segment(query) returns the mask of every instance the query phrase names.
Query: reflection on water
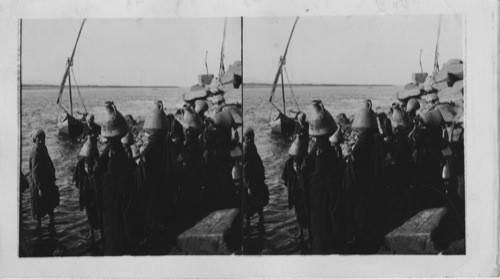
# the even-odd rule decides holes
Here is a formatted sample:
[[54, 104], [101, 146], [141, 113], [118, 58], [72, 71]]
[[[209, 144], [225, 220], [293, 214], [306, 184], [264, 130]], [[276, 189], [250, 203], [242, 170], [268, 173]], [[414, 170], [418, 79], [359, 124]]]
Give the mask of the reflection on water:
[[[265, 220], [262, 228], [259, 228], [257, 214], [251, 219], [251, 228], [245, 230], [245, 254], [304, 254], [309, 252], [307, 248], [300, 244], [299, 230], [294, 211], [288, 209], [288, 195], [287, 190], [280, 178], [284, 164], [288, 156], [288, 150], [292, 139], [284, 139], [271, 133], [269, 122], [270, 105], [262, 105], [267, 101], [270, 88], [251, 88], [245, 89], [244, 100], [244, 125], [253, 126], [255, 133], [255, 143], [264, 165], [266, 172], [266, 183], [269, 187], [270, 197], [269, 204], [264, 209]], [[334, 117], [343, 111], [348, 117], [361, 107], [363, 99], [372, 99], [374, 109], [379, 106], [383, 109], [387, 109], [390, 104], [391, 98], [398, 88], [394, 87], [326, 87], [313, 86], [309, 87], [297, 87], [293, 89], [300, 107], [308, 116], [311, 112], [310, 105], [312, 100], [321, 99], [325, 107]], [[292, 109], [297, 109], [290, 96], [287, 100], [286, 107]], [[281, 104], [281, 100], [277, 93], [275, 100], [275, 104]]]
[[[21, 152], [22, 160], [21, 171], [26, 174], [29, 170], [28, 162], [32, 144], [30, 133], [33, 129], [40, 128], [44, 129], [46, 133], [46, 144], [56, 170], [56, 184], [59, 188], [61, 199], [60, 204], [55, 210], [56, 225], [52, 228], [48, 228], [48, 216], [42, 220], [42, 230], [41, 235], [35, 232], [36, 222], [32, 217], [30, 211], [30, 195], [28, 190], [22, 194], [22, 199], [20, 235], [20, 255], [33, 256], [48, 256], [57, 255], [68, 256], [101, 254], [100, 235], [96, 234], [97, 243], [93, 245], [89, 239], [90, 231], [85, 213], [79, 210], [78, 191], [73, 182], [73, 170], [78, 160], [78, 155], [83, 142], [59, 137], [56, 125], [58, 117], [58, 108], [55, 102], [58, 94], [58, 89], [24, 89], [22, 99], [22, 148]], [[148, 88], [80, 88], [81, 93], [89, 112], [94, 114], [97, 123], [103, 119], [105, 112], [103, 105], [105, 101], [113, 100], [123, 115], [130, 114], [137, 119], [143, 119], [145, 114], [151, 109], [155, 100], [162, 100], [168, 112], [173, 112], [176, 102], [185, 89], [181, 88], [160, 88], [156, 90]], [[227, 102], [235, 102], [242, 97], [231, 91], [226, 97]], [[78, 98], [74, 98], [74, 110], [83, 111], [83, 107], [79, 102]], [[63, 106], [68, 107], [67, 100], [63, 100]], [[100, 146], [101, 151], [104, 146]]]

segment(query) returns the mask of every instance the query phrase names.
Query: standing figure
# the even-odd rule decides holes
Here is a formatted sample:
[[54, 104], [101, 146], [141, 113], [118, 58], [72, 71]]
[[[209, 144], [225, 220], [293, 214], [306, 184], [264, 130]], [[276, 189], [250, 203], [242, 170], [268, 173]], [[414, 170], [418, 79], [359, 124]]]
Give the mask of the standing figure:
[[306, 142], [309, 138], [309, 124], [306, 120], [306, 115], [304, 112], [300, 112], [297, 116], [297, 120], [295, 128], [295, 135], [301, 136], [301, 142], [304, 143], [303, 140], [306, 140]]
[[332, 116], [324, 107], [320, 100], [315, 100], [312, 105], [313, 109], [313, 113], [310, 122], [309, 134], [317, 139], [305, 161], [303, 173], [308, 176], [311, 202], [311, 220], [312, 250], [313, 254], [323, 254], [340, 253], [342, 250], [342, 239], [341, 226], [336, 217], [336, 209], [340, 198], [342, 178], [343, 161], [337, 155], [334, 149], [329, 142], [329, 138], [338, 128]]
[[[385, 164], [386, 171], [386, 176], [390, 198], [397, 204], [397, 201], [408, 201], [410, 190], [410, 186], [412, 182], [411, 178], [413, 173], [414, 166], [412, 158], [412, 154], [410, 146], [408, 142], [408, 137], [411, 127], [410, 121], [408, 115], [399, 107], [392, 107], [391, 122], [393, 135], [388, 145], [388, 151]], [[394, 208], [397, 210], [401, 210], [403, 208]]]
[[210, 203], [210, 208], [215, 209], [230, 208], [235, 207], [239, 204], [236, 193], [236, 189], [231, 175], [232, 171], [231, 150], [234, 146], [234, 141], [231, 140], [231, 129], [234, 124], [234, 120], [230, 112], [225, 110], [215, 114], [211, 118], [206, 120], [206, 127], [203, 136], [205, 144], [204, 156], [207, 164], [207, 176], [208, 182], [207, 197]]
[[164, 155], [166, 144], [166, 133], [169, 128], [169, 124], [161, 101], [157, 101], [156, 106], [148, 115], [145, 121], [143, 129], [148, 138], [147, 144], [141, 153], [142, 157], [138, 167], [138, 172], [144, 175], [143, 179], [137, 181], [140, 199], [140, 204], [144, 211], [145, 231], [144, 231], [146, 239], [151, 238], [158, 228], [164, 225], [167, 207], [167, 200], [171, 195], [169, 190], [171, 189], [170, 181], [167, 181], [166, 164], [166, 159]]
[[106, 146], [99, 159], [96, 171], [96, 175], [99, 179], [98, 185], [101, 189], [102, 194], [103, 238], [103, 243], [104, 255], [119, 255], [130, 254], [132, 251], [132, 244], [134, 240], [133, 231], [134, 224], [133, 220], [130, 216], [130, 200], [135, 196], [134, 173], [134, 163], [128, 156], [120, 141], [127, 133], [129, 129], [125, 119], [117, 109], [113, 102], [106, 102], [105, 106], [107, 113], [106, 119], [102, 127], [103, 128], [102, 135], [106, 140]]
[[30, 188], [31, 200], [31, 211], [32, 215], [37, 221], [37, 231], [41, 231], [41, 220], [47, 213], [49, 216], [51, 226], [55, 224], [54, 213], [54, 209], [58, 206], [60, 201], [59, 190], [56, 184], [55, 169], [52, 161], [45, 144], [45, 132], [42, 130], [34, 130], [31, 135], [35, 145], [31, 151], [29, 159], [29, 164], [31, 180]]
[[289, 210], [295, 207], [295, 212], [299, 226], [300, 236], [301, 242], [304, 242], [304, 232], [306, 230], [309, 242], [311, 242], [310, 227], [311, 229], [310, 210], [311, 206], [310, 202], [309, 187], [307, 177], [303, 175], [303, 169], [304, 157], [307, 156], [307, 145], [305, 145], [300, 137], [296, 137], [289, 150], [290, 157], [285, 163], [281, 178], [283, 179], [285, 185], [288, 189], [288, 200]]
[[409, 137], [410, 145], [412, 149], [413, 160], [415, 164], [414, 174], [414, 181], [419, 191], [420, 201], [424, 207], [439, 206], [442, 202], [442, 195], [445, 191], [442, 179], [442, 171], [443, 155], [442, 151], [447, 145], [447, 139], [443, 137], [444, 123], [443, 117], [440, 111], [436, 109], [432, 109], [418, 115], [416, 119], [416, 124]]
[[203, 127], [203, 123], [190, 106], [183, 109], [184, 114], [181, 123], [185, 130], [185, 139], [182, 146], [177, 160], [180, 173], [179, 182], [179, 189], [178, 208], [182, 214], [187, 214], [187, 216], [193, 216], [200, 213], [206, 209], [206, 205], [203, 199], [207, 185], [206, 172], [207, 170], [206, 163], [203, 157], [203, 152], [200, 143], [200, 138]]
[[76, 166], [73, 178], [75, 182], [75, 186], [79, 189], [79, 195], [80, 210], [85, 209], [89, 224], [91, 233], [90, 238], [93, 243], [95, 240], [95, 230], [101, 230], [102, 226], [102, 218], [99, 208], [98, 190], [96, 186], [96, 181], [94, 169], [98, 158], [95, 155], [99, 153], [96, 151], [97, 147], [93, 142], [94, 142], [89, 135], [80, 152], [81, 159], [78, 162]]
[[244, 147], [244, 158], [243, 162], [244, 184], [247, 190], [246, 192], [247, 196], [245, 198], [246, 202], [245, 211], [246, 220], [248, 229], [250, 226], [250, 218], [257, 212], [259, 216], [259, 224], [263, 225], [264, 219], [263, 209], [269, 202], [269, 192], [268, 187], [265, 183], [265, 169], [254, 142], [255, 134], [251, 127], [247, 127], [243, 133]]
[[98, 138], [101, 133], [101, 126], [99, 125], [94, 122], [94, 118], [95, 118], [93, 114], [88, 114], [86, 118], [87, 120], [84, 132], [84, 138], [87, 138], [87, 136], [91, 136], [93, 138], [97, 141]]
[[378, 218], [382, 218], [383, 212], [388, 212], [382, 207], [386, 206], [385, 195], [385, 186], [383, 182], [383, 172], [384, 162], [386, 154], [384, 141], [378, 131], [377, 122], [372, 111], [366, 108], [361, 108], [356, 114], [352, 126], [351, 140], [353, 145], [351, 154], [348, 158], [347, 166], [345, 170], [344, 183], [345, 196], [344, 201], [343, 216], [345, 216], [349, 232], [349, 238], [353, 237], [352, 241], [353, 247], [360, 247], [358, 248], [352, 248], [351, 252], [359, 253], [374, 252], [372, 249], [378, 249], [383, 241], [383, 236], [378, 235], [376, 230]]

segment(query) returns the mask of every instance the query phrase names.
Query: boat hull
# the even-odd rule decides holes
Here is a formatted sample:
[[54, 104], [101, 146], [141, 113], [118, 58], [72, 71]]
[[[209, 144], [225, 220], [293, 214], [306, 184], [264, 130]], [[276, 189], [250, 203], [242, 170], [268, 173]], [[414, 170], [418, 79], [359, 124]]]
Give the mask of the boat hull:
[[66, 114], [66, 116], [62, 120], [58, 122], [57, 126], [59, 131], [59, 135], [66, 136], [70, 138], [76, 138], [82, 135], [84, 130], [84, 123], [79, 120], [75, 119], [72, 115]]
[[271, 131], [276, 134], [280, 134], [281, 136], [288, 137], [293, 136], [295, 129], [295, 124], [296, 126], [295, 120], [281, 113], [270, 123], [271, 127]]

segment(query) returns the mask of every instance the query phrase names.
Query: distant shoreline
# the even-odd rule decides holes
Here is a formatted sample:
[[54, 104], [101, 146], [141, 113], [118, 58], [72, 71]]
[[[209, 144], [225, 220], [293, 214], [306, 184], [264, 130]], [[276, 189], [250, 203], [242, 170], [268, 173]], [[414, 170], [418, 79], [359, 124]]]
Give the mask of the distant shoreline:
[[[124, 86], [118, 85], [80, 85], [77, 87], [82, 88], [182, 88], [178, 86], [140, 86], [128, 85]], [[61, 87], [58, 85], [53, 85], [33, 84], [23, 84], [23, 89], [58, 89]], [[69, 86], [65, 86], [66, 89]]]
[[[396, 85], [388, 84], [318, 84], [306, 83], [302, 83], [300, 84], [290, 84], [292, 85], [291, 86], [300, 87], [392, 87]], [[249, 88], [261, 88], [263, 87], [268, 88], [272, 87], [272, 84], [260, 83], [246, 83], [245, 82], [244, 87]], [[289, 84], [285, 86], [290, 86]]]
[[[300, 87], [391, 87], [396, 86], [391, 84], [320, 84], [304, 83], [299, 84], [291, 84], [291, 86]], [[184, 88], [181, 86], [167, 86], [163, 85], [159, 86], [149, 85], [145, 86], [137, 85], [124, 85], [126, 86], [118, 85], [79, 85], [79, 88]], [[32, 84], [23, 84], [23, 89], [58, 89], [61, 87], [58, 85]], [[246, 88], [268, 88], [272, 87], [272, 84], [262, 83], [245, 83], [244, 86]]]

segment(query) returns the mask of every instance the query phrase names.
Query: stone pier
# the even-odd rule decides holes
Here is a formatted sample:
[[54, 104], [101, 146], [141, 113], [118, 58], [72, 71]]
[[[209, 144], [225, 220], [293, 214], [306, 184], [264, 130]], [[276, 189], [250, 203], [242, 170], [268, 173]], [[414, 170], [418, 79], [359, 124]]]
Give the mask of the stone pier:
[[191, 228], [185, 231], [177, 237], [177, 245], [180, 250], [188, 254], [197, 255], [225, 255], [234, 253], [238, 249], [241, 244], [241, 219], [240, 210], [236, 208], [224, 209], [215, 211], [210, 214]]

